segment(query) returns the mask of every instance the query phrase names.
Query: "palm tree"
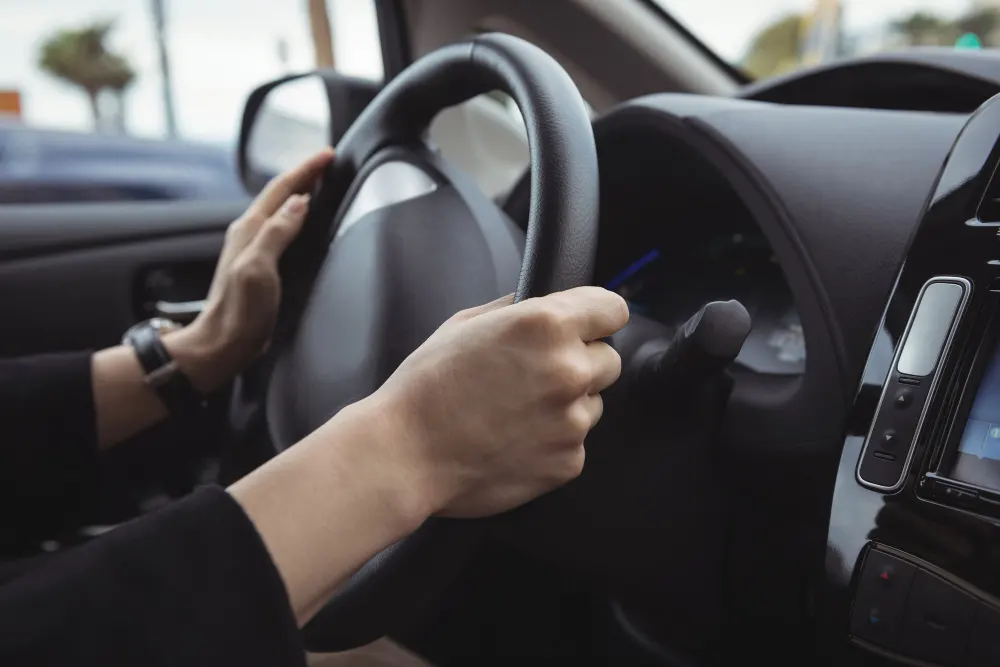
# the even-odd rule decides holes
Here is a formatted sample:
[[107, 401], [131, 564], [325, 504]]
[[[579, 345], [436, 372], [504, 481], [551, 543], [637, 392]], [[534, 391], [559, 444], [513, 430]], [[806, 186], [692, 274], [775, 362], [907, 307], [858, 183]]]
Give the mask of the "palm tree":
[[77, 29], [62, 29], [43, 42], [39, 64], [42, 69], [55, 77], [81, 88], [86, 95], [90, 104], [96, 129], [100, 127], [101, 113], [98, 101], [99, 94], [106, 89], [115, 92], [120, 100], [124, 91], [134, 80], [135, 72], [125, 58], [108, 50], [105, 40], [113, 27], [113, 22], [103, 22]]
[[909, 46], [930, 46], [947, 44], [957, 37], [955, 28], [946, 21], [933, 14], [918, 11], [892, 24], [893, 30], [904, 38]]

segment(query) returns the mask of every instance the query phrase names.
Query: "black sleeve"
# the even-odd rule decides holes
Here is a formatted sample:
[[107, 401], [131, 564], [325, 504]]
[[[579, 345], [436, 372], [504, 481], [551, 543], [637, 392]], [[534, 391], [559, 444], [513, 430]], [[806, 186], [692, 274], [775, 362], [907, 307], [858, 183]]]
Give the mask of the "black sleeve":
[[282, 580], [253, 525], [240, 506], [221, 488], [208, 487], [165, 509], [125, 525], [84, 546], [56, 556], [0, 588], [0, 665], [36, 665], [76, 667], [83, 665], [122, 665], [208, 667], [292, 667], [305, 665], [305, 654]]
[[91, 353], [83, 352], [5, 360], [0, 360], [0, 523], [4, 528], [0, 533], [0, 547], [51, 537], [64, 527], [75, 522], [74, 510], [80, 506], [79, 499], [96, 477], [97, 465], [96, 423], [91, 381]]

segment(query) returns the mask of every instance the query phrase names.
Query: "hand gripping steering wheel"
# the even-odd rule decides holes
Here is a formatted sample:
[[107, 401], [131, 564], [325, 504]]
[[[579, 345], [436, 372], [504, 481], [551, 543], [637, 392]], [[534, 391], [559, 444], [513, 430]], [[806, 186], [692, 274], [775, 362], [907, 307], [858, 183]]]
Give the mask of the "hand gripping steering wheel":
[[[315, 198], [304, 232], [283, 263], [285, 298], [271, 352], [271, 376], [262, 392], [270, 438], [279, 451], [291, 446], [348, 405], [373, 393], [405, 358], [453, 313], [515, 291], [517, 301], [590, 283], [598, 238], [598, 166], [593, 132], [585, 104], [570, 77], [554, 59], [535, 46], [509, 35], [486, 34], [426, 55], [389, 83], [347, 132]], [[331, 600], [305, 629], [306, 644], [313, 650], [339, 650], [367, 643], [416, 613], [444, 587], [480, 537], [485, 522], [432, 519], [411, 536], [376, 555], [334, 594]], [[503, 90], [515, 100], [525, 120], [531, 160], [531, 205], [526, 237], [468, 177], [442, 160], [423, 142], [428, 125], [440, 111], [491, 90]]]

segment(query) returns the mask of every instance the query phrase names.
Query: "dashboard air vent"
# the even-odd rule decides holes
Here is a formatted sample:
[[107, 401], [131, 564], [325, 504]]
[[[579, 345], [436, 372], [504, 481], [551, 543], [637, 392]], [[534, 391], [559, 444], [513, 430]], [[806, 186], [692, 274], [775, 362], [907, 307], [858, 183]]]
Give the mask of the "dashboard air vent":
[[978, 214], [979, 220], [983, 222], [1000, 222], [1000, 177], [1000, 169], [993, 176], [987, 188], [979, 207]]

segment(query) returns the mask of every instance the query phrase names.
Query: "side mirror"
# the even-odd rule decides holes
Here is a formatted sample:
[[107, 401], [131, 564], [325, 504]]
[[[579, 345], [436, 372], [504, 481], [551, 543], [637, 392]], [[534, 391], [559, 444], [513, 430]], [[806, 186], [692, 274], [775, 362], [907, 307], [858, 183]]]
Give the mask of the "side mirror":
[[335, 145], [380, 89], [379, 83], [343, 76], [331, 71], [318, 71], [284, 77], [264, 84], [252, 92], [244, 108], [238, 151], [238, 166], [240, 178], [250, 194], [257, 194], [270, 179], [327, 146]]

